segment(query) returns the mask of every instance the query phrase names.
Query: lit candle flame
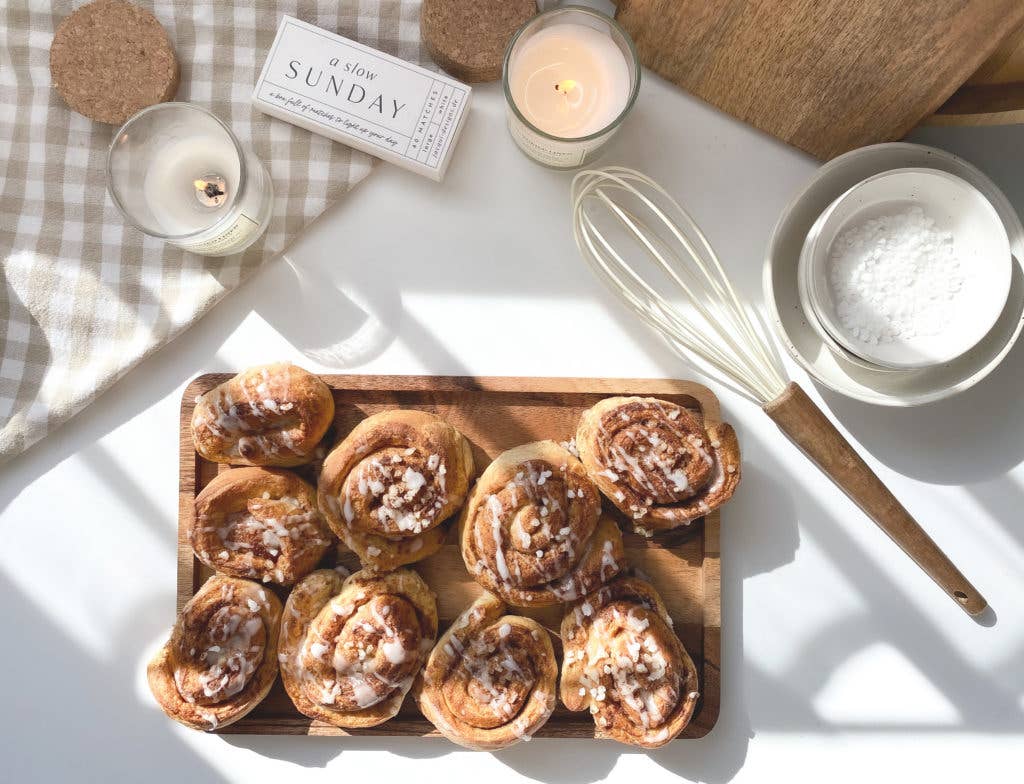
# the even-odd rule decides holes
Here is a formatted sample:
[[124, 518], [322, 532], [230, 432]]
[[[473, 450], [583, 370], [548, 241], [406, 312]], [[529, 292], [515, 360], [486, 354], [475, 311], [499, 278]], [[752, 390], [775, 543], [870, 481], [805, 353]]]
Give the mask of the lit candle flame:
[[195, 191], [195, 195], [200, 204], [206, 207], [217, 207], [224, 203], [226, 196], [224, 179], [216, 175], [208, 175], [203, 178], [193, 180], [193, 184]]
[[565, 79], [555, 85], [556, 90], [567, 94], [577, 87], [577, 81], [570, 79]]

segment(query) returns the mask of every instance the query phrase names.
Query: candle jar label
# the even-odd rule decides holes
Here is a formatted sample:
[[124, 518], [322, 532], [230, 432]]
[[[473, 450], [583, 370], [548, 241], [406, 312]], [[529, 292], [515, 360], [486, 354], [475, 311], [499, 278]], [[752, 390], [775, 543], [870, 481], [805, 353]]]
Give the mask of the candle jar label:
[[260, 231], [260, 224], [244, 213], [240, 213], [231, 225], [213, 237], [192, 243], [182, 243], [183, 248], [202, 255], [219, 256], [228, 255], [247, 246], [253, 234]]
[[584, 141], [551, 139], [541, 135], [527, 126], [509, 110], [508, 116], [509, 131], [515, 142], [526, 155], [538, 162], [549, 167], [570, 169], [579, 167], [599, 149], [614, 133], [614, 128], [602, 136]]
[[586, 150], [582, 147], [578, 148], [572, 147], [560, 150], [554, 148], [555, 143], [545, 139], [527, 128], [514, 118], [509, 118], [509, 127], [511, 135], [520, 148], [528, 155], [535, 160], [546, 165], [558, 168], [574, 168], [582, 165]]

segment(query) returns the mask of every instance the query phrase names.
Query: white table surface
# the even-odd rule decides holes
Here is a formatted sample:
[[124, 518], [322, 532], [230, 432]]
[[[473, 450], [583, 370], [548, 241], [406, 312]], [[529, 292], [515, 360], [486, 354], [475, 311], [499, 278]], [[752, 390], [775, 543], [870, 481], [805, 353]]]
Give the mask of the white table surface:
[[[997, 620], [986, 627], [967, 618], [794, 449], [755, 406], [717, 387], [745, 453], [744, 483], [722, 518], [723, 656], [721, 719], [711, 736], [644, 754], [610, 742], [536, 740], [495, 755], [466, 752], [438, 739], [207, 736], [175, 725], [157, 710], [143, 680], [144, 662], [166, 635], [174, 614], [178, 414], [181, 391], [192, 376], [286, 357], [315, 370], [384, 373], [697, 377], [603, 292], [578, 258], [569, 232], [568, 175], [537, 167], [522, 157], [504, 132], [501, 92], [490, 85], [480, 90], [445, 184], [438, 185], [383, 164], [374, 175], [185, 335], [134, 370], [85, 412], [0, 472], [0, 589], [3, 593], [1, 778], [7, 781], [375, 781], [381, 774], [439, 780], [666, 780], [790, 782], [1019, 780], [1024, 723], [1024, 420], [1019, 403], [1024, 385], [1024, 346], [1019, 346], [988, 380], [955, 400], [907, 411], [872, 408], [808, 386], [863, 448], [870, 462], [990, 600]], [[603, 160], [649, 171], [692, 209], [743, 293], [761, 303], [761, 254], [779, 211], [818, 164], [646, 74], [640, 101]], [[1024, 208], [1024, 128], [918, 131], [912, 138], [954, 150], [986, 171]]]

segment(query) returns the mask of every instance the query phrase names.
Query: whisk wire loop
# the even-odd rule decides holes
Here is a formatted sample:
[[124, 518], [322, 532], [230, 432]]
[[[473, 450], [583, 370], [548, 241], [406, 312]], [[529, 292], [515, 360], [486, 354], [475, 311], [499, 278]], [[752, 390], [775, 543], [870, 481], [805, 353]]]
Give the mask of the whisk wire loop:
[[[779, 396], [786, 387], [786, 377], [779, 358], [769, 346], [760, 321], [756, 323], [738, 297], [707, 238], [690, 215], [661, 186], [639, 172], [622, 166], [578, 172], [572, 186], [573, 231], [580, 252], [594, 271], [642, 320], [720, 381], [762, 404]], [[595, 219], [601, 213], [611, 216], [634, 244], [677, 288], [688, 308], [684, 311], [670, 301], [621, 253]], [[664, 208], [652, 196], [664, 200]]]

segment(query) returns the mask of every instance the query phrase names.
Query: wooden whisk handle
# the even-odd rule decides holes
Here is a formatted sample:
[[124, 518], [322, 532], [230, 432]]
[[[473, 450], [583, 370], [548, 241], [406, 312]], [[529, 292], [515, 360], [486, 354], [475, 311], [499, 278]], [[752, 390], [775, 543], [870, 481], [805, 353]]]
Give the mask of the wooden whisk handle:
[[787, 436], [911, 557], [956, 603], [970, 615], [977, 615], [987, 607], [986, 600], [955, 566], [869, 467], [820, 409], [796, 383], [790, 383], [779, 397], [764, 405], [763, 409]]

